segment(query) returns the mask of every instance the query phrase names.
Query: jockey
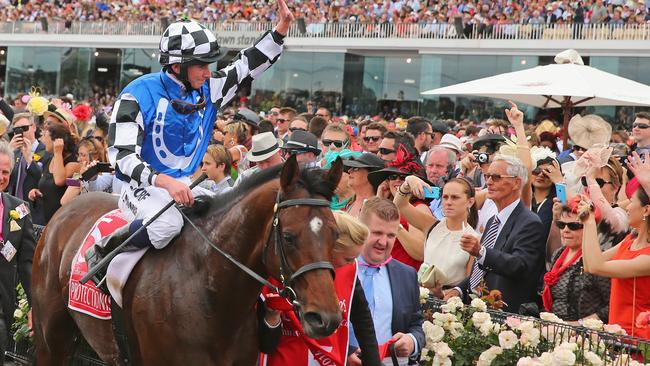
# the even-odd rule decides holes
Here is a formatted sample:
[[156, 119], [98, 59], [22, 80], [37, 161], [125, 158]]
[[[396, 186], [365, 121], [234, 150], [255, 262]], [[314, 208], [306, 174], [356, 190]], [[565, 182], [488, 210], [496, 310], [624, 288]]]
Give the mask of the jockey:
[[[275, 29], [262, 35], [252, 47], [242, 50], [231, 64], [213, 74], [208, 67], [227, 52], [218, 45], [215, 35], [198, 22], [185, 20], [173, 23], [164, 31], [159, 46], [162, 71], [142, 76], [129, 84], [122, 92], [115, 104], [110, 122], [108, 139], [110, 163], [115, 167], [117, 177], [129, 184], [123, 188], [118, 206], [132, 222], [111, 235], [99, 241], [86, 254], [89, 270], [172, 200], [186, 206], [193, 205], [194, 196], [208, 193], [198, 187], [190, 191], [190, 177], [199, 167], [208, 146], [218, 110], [233, 98], [242, 83], [257, 77], [271, 66], [282, 54], [283, 42], [293, 18], [284, 0], [278, 0], [279, 19]], [[158, 249], [164, 248], [182, 230], [183, 220], [177, 209], [168, 209], [130, 242], [130, 250], [152, 246]]]

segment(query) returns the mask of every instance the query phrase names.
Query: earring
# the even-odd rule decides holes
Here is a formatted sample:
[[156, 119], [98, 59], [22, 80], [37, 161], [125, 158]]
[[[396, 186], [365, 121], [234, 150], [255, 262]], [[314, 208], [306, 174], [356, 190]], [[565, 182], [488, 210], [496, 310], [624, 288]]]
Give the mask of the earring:
[[647, 216], [643, 216], [642, 220], [645, 221], [646, 221]]

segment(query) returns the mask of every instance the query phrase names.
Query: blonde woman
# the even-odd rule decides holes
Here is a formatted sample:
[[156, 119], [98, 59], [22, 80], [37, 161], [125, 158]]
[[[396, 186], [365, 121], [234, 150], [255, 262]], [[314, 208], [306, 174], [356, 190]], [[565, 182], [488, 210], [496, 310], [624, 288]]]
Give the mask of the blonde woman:
[[[353, 364], [350, 358], [358, 359], [360, 349], [362, 365], [381, 365], [378, 353], [378, 348], [371, 315], [363, 289], [356, 276], [356, 260], [369, 233], [368, 228], [348, 213], [336, 211], [333, 212], [339, 232], [339, 236], [333, 251], [332, 263], [336, 269], [335, 287], [344, 311], [343, 319], [349, 319], [354, 326], [354, 332], [360, 348], [348, 358], [348, 364]], [[352, 330], [348, 322], [342, 322], [337, 331], [328, 337], [318, 340], [310, 339], [303, 334], [296, 318], [289, 316], [294, 312], [285, 300], [267, 293], [265, 301], [265, 314], [260, 324], [260, 347], [263, 352], [260, 357], [266, 366], [306, 366], [310, 364], [307, 354], [308, 343], [310, 349], [324, 345], [323, 352], [347, 358], [348, 342], [348, 335]], [[334, 349], [326, 346], [337, 345]]]
[[231, 155], [232, 165], [235, 171], [242, 171], [249, 167], [242, 165], [240, 170], [240, 161], [245, 160], [245, 157], [248, 150], [245, 145], [248, 138], [248, 126], [243, 122], [232, 122], [225, 125], [223, 129], [224, 135], [224, 147], [227, 148]]

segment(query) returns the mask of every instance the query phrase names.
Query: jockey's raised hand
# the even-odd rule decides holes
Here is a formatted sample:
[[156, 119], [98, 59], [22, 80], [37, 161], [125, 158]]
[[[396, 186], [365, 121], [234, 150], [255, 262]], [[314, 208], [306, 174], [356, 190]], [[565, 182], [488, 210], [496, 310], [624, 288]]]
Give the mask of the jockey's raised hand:
[[165, 189], [175, 201], [176, 203], [181, 204], [185, 206], [191, 206], [194, 202], [194, 198], [191, 190], [188, 185], [163, 174], [159, 174], [156, 178], [155, 182], [155, 186]]
[[278, 22], [275, 28], [276, 31], [285, 37], [287, 35], [289, 28], [294, 19], [294, 16], [289, 9], [284, 0], [277, 0], [278, 12], [279, 17], [278, 18]]

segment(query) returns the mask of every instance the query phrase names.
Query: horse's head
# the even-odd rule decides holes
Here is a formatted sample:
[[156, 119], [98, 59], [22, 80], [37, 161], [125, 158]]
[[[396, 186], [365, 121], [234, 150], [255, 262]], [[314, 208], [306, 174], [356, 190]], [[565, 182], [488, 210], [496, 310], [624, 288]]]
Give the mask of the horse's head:
[[342, 175], [342, 164], [339, 158], [326, 173], [316, 170], [301, 172], [294, 155], [288, 159], [281, 171], [280, 180], [280, 188], [273, 227], [274, 233], [271, 237], [275, 255], [267, 263], [269, 272], [284, 281], [285, 286], [290, 287], [287, 291], [294, 290], [296, 299], [294, 303], [306, 334], [314, 339], [327, 336], [337, 329], [342, 318], [339, 303], [334, 286], [334, 272], [331, 263], [331, 253], [338, 235], [336, 224], [328, 203], [330, 198]]

